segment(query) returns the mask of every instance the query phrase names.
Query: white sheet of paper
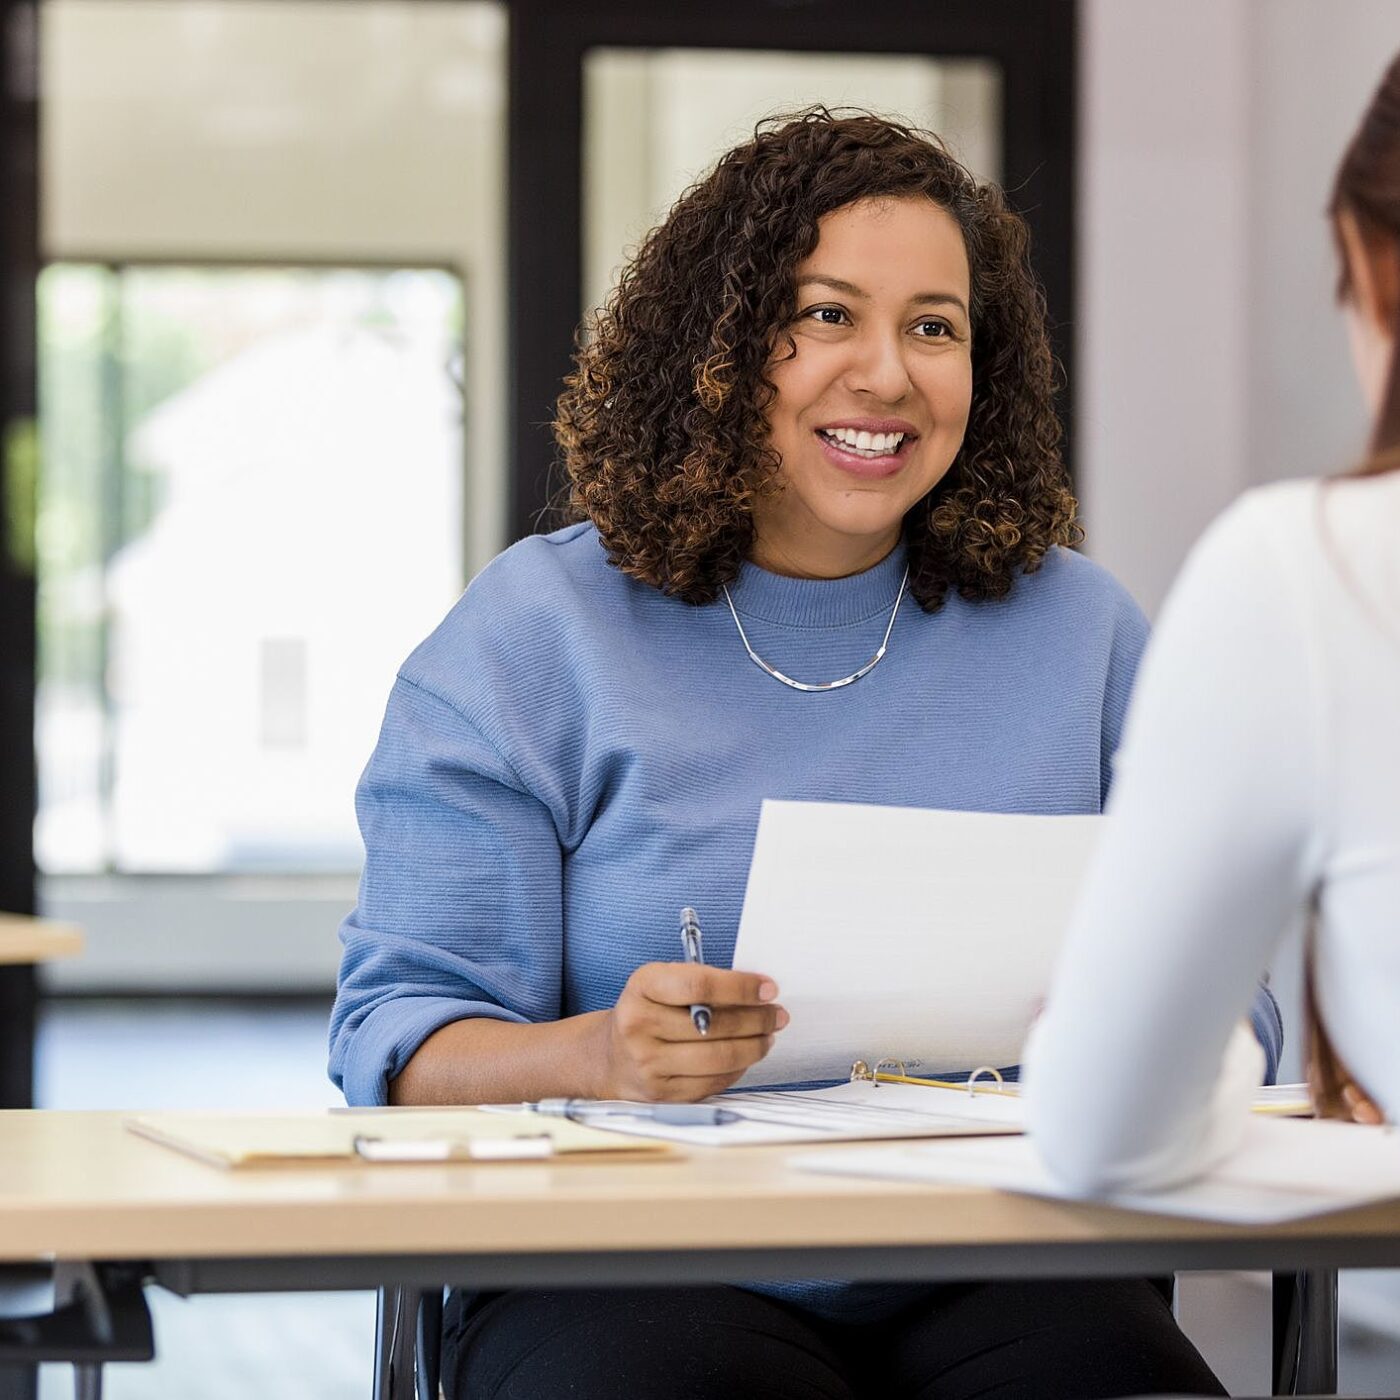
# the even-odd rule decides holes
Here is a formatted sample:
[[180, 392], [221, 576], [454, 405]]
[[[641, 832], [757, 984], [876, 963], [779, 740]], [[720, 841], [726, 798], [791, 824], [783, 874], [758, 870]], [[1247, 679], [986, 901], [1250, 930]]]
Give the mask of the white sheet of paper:
[[767, 1057], [740, 1080], [742, 1087], [846, 1078], [855, 1059], [901, 1059], [914, 1074], [1016, 1064], [1029, 1026], [1046, 995], [1051, 969], [1103, 817], [968, 813], [841, 803], [767, 801], [762, 806], [733, 965], [772, 976], [791, 1019]]
[[[1400, 1133], [1388, 1128], [1369, 1128], [1343, 1122], [1251, 1117], [1243, 1146], [1214, 1172], [1196, 1182], [1166, 1191], [1122, 1193], [1106, 1203], [1152, 1213], [1239, 1224], [1268, 1224], [1307, 1217], [1400, 1196]], [[791, 1165], [803, 1171], [920, 1181], [950, 1185], [976, 1185], [1057, 1199], [1073, 1197], [1047, 1173], [1029, 1138], [986, 1138], [793, 1157]]]
[[[638, 1137], [648, 1137], [697, 1146], [717, 1147], [1018, 1134], [1022, 1130], [1023, 1103], [1010, 1084], [1006, 1094], [969, 1094], [962, 1090], [863, 1081], [807, 1090], [764, 1090], [731, 1092], [706, 1100], [746, 1115], [740, 1122], [711, 1126], [690, 1126], [658, 1123], [643, 1116], [600, 1119], [593, 1126]], [[1276, 1105], [1276, 1091], [1287, 1091], [1290, 1107], [1304, 1086], [1291, 1085], [1260, 1089], [1255, 1105]], [[515, 1107], [487, 1106], [491, 1112], [517, 1112]]]
[[733, 1146], [959, 1136], [1021, 1132], [1021, 1106], [1019, 1100], [892, 1084], [873, 1085], [867, 1082], [842, 1084], [814, 1090], [727, 1093], [706, 1100], [745, 1115], [740, 1122], [713, 1126], [682, 1126], [623, 1116], [598, 1121], [597, 1126], [639, 1136], [701, 1146]]

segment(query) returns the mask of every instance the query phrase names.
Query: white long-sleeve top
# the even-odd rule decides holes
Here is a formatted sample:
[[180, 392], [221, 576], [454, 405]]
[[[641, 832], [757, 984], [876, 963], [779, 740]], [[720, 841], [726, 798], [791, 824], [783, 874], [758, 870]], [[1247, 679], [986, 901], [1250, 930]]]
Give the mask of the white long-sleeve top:
[[1029, 1128], [1051, 1173], [1082, 1194], [1166, 1185], [1202, 1173], [1230, 1151], [1243, 1133], [1251, 1090], [1259, 1081], [1260, 1051], [1241, 1024], [1257, 979], [1286, 935], [1316, 908], [1314, 971], [1320, 1014], [1342, 1060], [1391, 1119], [1400, 1111], [1400, 473], [1369, 478], [1287, 483], [1248, 493], [1211, 527], [1193, 551], [1168, 599], [1139, 675], [1115, 769], [1106, 829], [1081, 897], [1048, 1004], [1027, 1048], [1025, 1072]]

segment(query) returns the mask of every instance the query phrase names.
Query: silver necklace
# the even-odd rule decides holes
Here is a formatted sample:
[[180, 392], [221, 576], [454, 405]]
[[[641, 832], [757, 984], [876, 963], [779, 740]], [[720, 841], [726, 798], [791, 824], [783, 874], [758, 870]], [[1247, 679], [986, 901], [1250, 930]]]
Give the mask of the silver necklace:
[[764, 672], [788, 687], [804, 692], [824, 692], [848, 686], [868, 674], [884, 657], [898, 610], [908, 582], [909, 570], [907, 565], [879, 648], [867, 663], [849, 675], [829, 681], [816, 683], [805, 683], [789, 677], [768, 663], [755, 652], [747, 637], [726, 584], [722, 586], [726, 601], [748, 656]]

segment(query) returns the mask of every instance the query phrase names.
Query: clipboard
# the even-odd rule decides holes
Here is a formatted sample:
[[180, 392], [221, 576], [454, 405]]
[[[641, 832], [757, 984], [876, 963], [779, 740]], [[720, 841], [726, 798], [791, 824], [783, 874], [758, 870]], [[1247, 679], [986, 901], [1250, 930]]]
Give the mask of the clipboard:
[[230, 1169], [369, 1163], [517, 1162], [546, 1160], [579, 1161], [631, 1157], [662, 1160], [675, 1154], [667, 1143], [609, 1132], [566, 1120], [528, 1113], [513, 1115], [492, 1114], [479, 1108], [394, 1109], [273, 1114], [174, 1113], [144, 1114], [124, 1120], [128, 1131], [213, 1166]]

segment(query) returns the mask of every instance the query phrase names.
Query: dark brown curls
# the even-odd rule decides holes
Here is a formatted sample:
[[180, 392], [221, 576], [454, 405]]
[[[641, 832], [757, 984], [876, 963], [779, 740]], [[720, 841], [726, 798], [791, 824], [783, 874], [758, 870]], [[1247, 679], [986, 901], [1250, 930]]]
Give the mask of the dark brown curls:
[[579, 345], [553, 424], [570, 484], [570, 515], [593, 521], [613, 563], [629, 575], [695, 604], [709, 603], [737, 575], [754, 542], [753, 505], [775, 488], [780, 459], [768, 440], [767, 410], [775, 395], [766, 367], [797, 311], [796, 267], [816, 249], [822, 217], [863, 198], [924, 196], [956, 219], [965, 240], [971, 275], [973, 393], [966, 435], [948, 474], [906, 517], [904, 532], [910, 565], [910, 589], [927, 611], [940, 607], [950, 587], [969, 600], [1002, 597], [1019, 573], [1037, 569], [1052, 544], [1074, 545], [1082, 537], [1060, 452], [1061, 427], [1054, 406], [1055, 375], [1042, 292], [1029, 266], [1029, 229], [993, 184], [979, 184], [935, 136], [868, 114], [836, 115], [820, 107], [768, 121], [677, 200], [665, 221], [648, 235]]

